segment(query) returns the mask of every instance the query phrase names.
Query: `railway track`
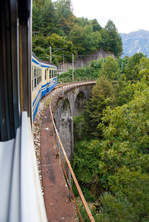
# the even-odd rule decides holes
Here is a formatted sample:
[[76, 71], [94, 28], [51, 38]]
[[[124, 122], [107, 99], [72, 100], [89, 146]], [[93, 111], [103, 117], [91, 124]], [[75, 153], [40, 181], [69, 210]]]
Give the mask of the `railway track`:
[[[74, 207], [75, 197], [73, 202], [69, 201], [70, 191], [67, 186], [69, 182], [65, 180], [67, 174], [64, 171], [62, 159], [60, 157], [60, 153], [58, 154], [57, 144], [56, 140], [58, 139], [60, 145], [63, 150], [64, 155], [66, 159], [65, 160], [70, 168], [71, 174], [77, 185], [78, 190], [88, 215], [91, 221], [95, 221], [94, 220], [78, 184], [62, 144], [54, 123], [53, 117], [53, 113], [55, 110], [55, 104], [58, 99], [63, 97], [64, 93], [77, 87], [91, 84], [95, 84], [95, 81], [88, 82], [78, 82], [66, 84], [61, 84], [56, 87], [51, 93], [41, 100], [38, 113], [34, 124], [33, 129], [38, 129], [34, 131], [34, 142], [36, 149], [37, 158], [38, 158], [40, 176], [42, 184], [47, 215], [49, 221], [60, 221], [64, 220], [69, 222], [78, 221], [75, 210], [79, 208], [75, 206]], [[40, 145], [40, 151], [38, 150]], [[80, 213], [78, 209], [78, 214]], [[65, 177], [64, 178], [64, 173], [65, 173]], [[80, 220], [83, 221], [83, 219]]]

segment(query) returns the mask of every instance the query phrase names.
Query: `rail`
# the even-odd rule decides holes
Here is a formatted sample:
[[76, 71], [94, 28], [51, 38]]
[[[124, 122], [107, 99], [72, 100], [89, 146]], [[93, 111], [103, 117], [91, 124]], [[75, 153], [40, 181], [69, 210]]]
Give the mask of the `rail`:
[[31, 130], [30, 123], [26, 111], [22, 113], [21, 127], [17, 129], [17, 133], [16, 138], [6, 142], [0, 142], [0, 192], [1, 190], [0, 199], [0, 221], [5, 222], [34, 222], [32, 221], [41, 222], [47, 222], [47, 219], [44, 204], [38, 173], [37, 164], [36, 159]]
[[84, 81], [76, 81], [70, 82], [58, 83], [57, 87], [67, 86], [68, 87], [72, 85], [73, 87], [74, 85], [77, 86], [84, 85], [93, 83], [94, 85], [96, 82], [96, 80], [88, 80]]
[[[64, 148], [60, 137], [54, 121], [52, 110], [51, 103], [51, 99], [50, 102], [50, 113], [52, 121], [52, 125], [53, 124], [56, 135], [57, 138], [60, 145], [61, 150], [64, 156], [66, 162], [69, 169], [74, 182], [77, 189], [80, 197], [81, 199], [87, 214], [89, 219], [90, 219], [91, 222], [95, 222], [95, 221], [90, 210], [86, 201], [83, 194], [81, 189], [79, 185], [73, 170], [71, 166], [70, 162], [68, 158]], [[72, 88], [70, 87], [76, 87], [82, 85], [86, 85], [93, 84], [96, 82], [92, 81], [90, 82], [70, 84], [69, 86], [63, 86], [68, 90]], [[52, 95], [51, 96], [52, 98]]]

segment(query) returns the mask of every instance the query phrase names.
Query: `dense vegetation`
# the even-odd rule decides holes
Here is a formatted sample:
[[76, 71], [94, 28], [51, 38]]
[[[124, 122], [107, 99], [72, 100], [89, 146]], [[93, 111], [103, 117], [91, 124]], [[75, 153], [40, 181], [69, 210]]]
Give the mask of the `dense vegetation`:
[[[97, 61], [92, 61], [90, 65], [85, 66], [81, 68], [75, 69], [74, 72], [74, 81], [92, 80], [96, 80], [97, 79], [99, 75], [99, 71], [101, 68], [102, 62], [103, 64], [103, 59], [101, 59]], [[58, 81], [59, 83], [72, 82], [72, 70], [70, 69], [69, 71], [58, 76]]]
[[[91, 65], [75, 70], [74, 74], [75, 80], [94, 79], [98, 79], [96, 84], [92, 91], [92, 95], [85, 107], [84, 112], [74, 118], [75, 148], [73, 167], [83, 191], [87, 200], [92, 203], [92, 209], [96, 222], [145, 222], [149, 221], [149, 144], [149, 59], [139, 52], [132, 57], [118, 58], [109, 57], [92, 62]], [[73, 14], [70, 0], [60, 0], [53, 2], [50, 0], [33, 0], [33, 50], [40, 59], [49, 60], [49, 46], [53, 47], [53, 62], [56, 64], [63, 61], [71, 61], [71, 54], [80, 55], [87, 55], [99, 49], [112, 52], [117, 57], [121, 54], [122, 50], [121, 40], [112, 21], [108, 22], [104, 29], [96, 20], [90, 20], [83, 18], [76, 18]], [[59, 77], [59, 81], [69, 82], [72, 78], [71, 70]]]
[[92, 91], [92, 96], [86, 105], [83, 113], [74, 118], [75, 134], [75, 153], [73, 162], [73, 166], [79, 182], [83, 190], [88, 201], [93, 203], [92, 208], [97, 222], [145, 222], [149, 221], [149, 148], [149, 59], [144, 56], [140, 53], [131, 57], [122, 59], [107, 58], [103, 61], [99, 70], [99, 77], [95, 86]]
[[56, 64], [63, 61], [71, 61], [72, 52], [76, 56], [84, 56], [89, 54], [99, 49], [103, 49], [104, 51], [108, 51], [112, 52], [115, 56], [119, 56], [122, 52], [122, 46], [121, 39], [117, 31], [115, 26], [112, 21], [108, 21], [107, 25], [103, 29], [96, 19], [90, 20], [83, 18], [79, 18], [75, 17], [73, 13], [71, 4], [71, 0], [57, 0], [55, 3], [50, 0], [34, 0], [33, 3], [33, 50], [37, 56], [41, 59], [49, 61], [49, 46], [51, 46], [53, 50], [53, 62]]
[[[138, 53], [133, 56], [129, 58], [128, 57], [115, 59], [115, 58], [110, 56], [106, 58], [102, 58], [97, 61], [92, 61], [91, 64], [81, 68], [74, 70], [74, 79], [75, 81], [86, 80], [96, 80], [99, 76], [103, 75], [107, 78], [109, 78], [112, 80], [116, 80], [120, 78], [124, 78], [128, 80], [132, 80], [139, 79], [138, 72], [139, 74], [139, 62], [143, 55], [142, 53]], [[58, 77], [58, 81], [61, 82], [71, 82], [72, 80], [72, 70], [67, 71], [69, 72], [63, 73]]]

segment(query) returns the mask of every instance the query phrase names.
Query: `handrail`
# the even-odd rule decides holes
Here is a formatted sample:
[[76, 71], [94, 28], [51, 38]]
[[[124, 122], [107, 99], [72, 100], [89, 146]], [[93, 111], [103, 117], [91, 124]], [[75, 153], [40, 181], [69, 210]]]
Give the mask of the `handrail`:
[[90, 210], [86, 201], [83, 194], [81, 189], [79, 185], [73, 170], [71, 166], [70, 162], [68, 158], [64, 148], [60, 137], [54, 121], [51, 105], [51, 98], [50, 100], [50, 104], [49, 109], [50, 107], [50, 113], [52, 121], [52, 123], [54, 127], [55, 132], [60, 145], [60, 147], [64, 155], [64, 157], [65, 159], [71, 174], [77, 189], [83, 204], [87, 214], [91, 222], [95, 222], [95, 221]]

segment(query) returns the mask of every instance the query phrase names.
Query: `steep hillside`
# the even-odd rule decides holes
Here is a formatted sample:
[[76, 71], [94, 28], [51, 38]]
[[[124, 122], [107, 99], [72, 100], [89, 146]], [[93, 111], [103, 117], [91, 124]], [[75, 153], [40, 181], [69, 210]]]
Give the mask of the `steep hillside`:
[[49, 46], [53, 47], [52, 48], [52, 62], [57, 65], [64, 62], [72, 62], [72, 54], [74, 54], [75, 58], [82, 57], [87, 56], [99, 50], [103, 50], [106, 52], [110, 52], [117, 56], [121, 55], [122, 50], [122, 46], [121, 39], [118, 33], [115, 25], [112, 21], [108, 21], [104, 28], [100, 25], [96, 19], [90, 20], [86, 18], [80, 18], [76, 17], [73, 13], [72, 7], [71, 0], [58, 0], [53, 2], [50, 0], [33, 0], [33, 45], [33, 51], [41, 60], [49, 61]]
[[122, 38], [123, 50], [123, 56], [131, 56], [136, 53], [141, 52], [149, 57], [149, 31], [141, 30], [137, 30], [139, 31], [129, 33], [127, 34], [120, 34], [121, 38]]

